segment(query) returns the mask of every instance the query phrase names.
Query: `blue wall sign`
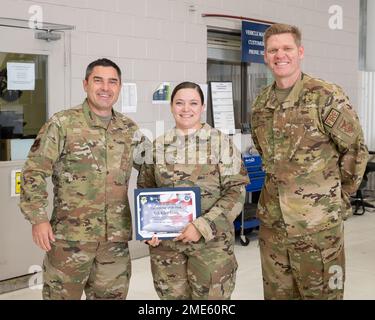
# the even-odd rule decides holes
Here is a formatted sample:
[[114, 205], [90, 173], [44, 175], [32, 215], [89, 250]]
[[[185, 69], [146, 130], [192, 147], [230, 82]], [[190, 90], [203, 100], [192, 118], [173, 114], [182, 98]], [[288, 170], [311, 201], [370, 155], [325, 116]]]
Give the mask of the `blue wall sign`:
[[241, 43], [242, 51], [242, 62], [264, 63], [264, 47], [263, 38], [265, 30], [271, 25], [267, 24], [263, 24], [252, 22], [246, 21], [242, 21]]

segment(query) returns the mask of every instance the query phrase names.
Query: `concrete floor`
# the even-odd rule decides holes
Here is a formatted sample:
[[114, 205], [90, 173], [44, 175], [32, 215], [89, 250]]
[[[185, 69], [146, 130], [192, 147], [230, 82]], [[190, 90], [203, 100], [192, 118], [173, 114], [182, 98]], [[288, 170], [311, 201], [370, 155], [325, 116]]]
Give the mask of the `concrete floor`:
[[[347, 264], [347, 278], [345, 286], [345, 299], [350, 300], [375, 300], [375, 211], [368, 211], [362, 216], [353, 216], [346, 222], [345, 229], [346, 237], [345, 241]], [[246, 300], [256, 300], [263, 299], [260, 260], [258, 247], [256, 233], [250, 235], [250, 244], [246, 247], [242, 246], [238, 243], [235, 247], [235, 250], [239, 265], [236, 287], [231, 299]], [[153, 287], [149, 261], [149, 257], [133, 260], [132, 265], [133, 274], [131, 280], [129, 291], [128, 299], [147, 300], [158, 299]], [[19, 299], [28, 300], [37, 300], [41, 299], [41, 290], [22, 289], [0, 295], [0, 300], [15, 300]]]

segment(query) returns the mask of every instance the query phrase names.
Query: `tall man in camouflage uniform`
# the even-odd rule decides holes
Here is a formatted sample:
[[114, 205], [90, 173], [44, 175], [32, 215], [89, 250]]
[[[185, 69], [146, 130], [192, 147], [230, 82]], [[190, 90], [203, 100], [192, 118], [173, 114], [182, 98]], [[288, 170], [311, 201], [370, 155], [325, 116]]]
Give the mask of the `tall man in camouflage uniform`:
[[[132, 120], [113, 110], [113, 105], [117, 101], [121, 86], [121, 72], [118, 66], [108, 59], [99, 59], [89, 64], [83, 84], [87, 97], [83, 104], [71, 109], [57, 113], [42, 127], [31, 149], [23, 169], [22, 189], [20, 207], [24, 215], [31, 223], [34, 242], [47, 253], [43, 265], [44, 276], [43, 299], [80, 299], [83, 291], [88, 299], [125, 299], [127, 295], [131, 269], [128, 244], [131, 234], [131, 219], [127, 195], [129, 178], [133, 164], [137, 168], [133, 157], [139, 142], [136, 124]], [[46, 211], [47, 203], [46, 178], [52, 175], [54, 187], [54, 207], [50, 222]]]
[[342, 299], [344, 290], [345, 268], [343, 222], [351, 212], [349, 197], [358, 188], [366, 166], [368, 154], [359, 120], [348, 99], [340, 87], [322, 80], [313, 78], [301, 72], [300, 64], [304, 54], [304, 49], [301, 45], [301, 35], [297, 27], [275, 23], [267, 30], [264, 37], [265, 47], [265, 61], [275, 77], [274, 84], [263, 89], [253, 104], [252, 113], [252, 135], [255, 146], [262, 157], [266, 174], [266, 179], [259, 201], [257, 214], [261, 223], [259, 237], [265, 299]]

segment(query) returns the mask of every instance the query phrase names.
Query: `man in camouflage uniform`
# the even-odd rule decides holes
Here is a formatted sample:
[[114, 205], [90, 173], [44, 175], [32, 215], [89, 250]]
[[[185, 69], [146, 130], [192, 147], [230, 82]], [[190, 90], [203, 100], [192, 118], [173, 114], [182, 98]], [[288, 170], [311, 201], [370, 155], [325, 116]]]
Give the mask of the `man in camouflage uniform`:
[[[82, 105], [55, 114], [41, 129], [31, 149], [23, 169], [22, 189], [20, 207], [25, 217], [31, 222], [34, 242], [47, 253], [43, 265], [44, 276], [43, 299], [80, 299], [83, 291], [88, 299], [126, 299], [131, 269], [128, 245], [128, 241], [131, 237], [131, 218], [127, 195], [129, 178], [132, 166], [139, 167], [133, 159], [141, 138], [137, 131], [138, 127], [132, 120], [113, 110], [113, 105], [117, 101], [121, 86], [121, 72], [118, 66], [108, 59], [99, 59], [88, 65], [83, 83], [87, 96]], [[47, 204], [46, 179], [51, 175], [54, 186], [54, 207], [50, 222], [46, 210]]]
[[368, 154], [359, 120], [348, 99], [340, 87], [322, 80], [313, 78], [301, 72], [300, 64], [304, 54], [300, 31], [294, 26], [275, 24], [267, 30], [264, 37], [265, 47], [265, 61], [275, 77], [275, 83], [263, 89], [252, 106], [252, 135], [255, 146], [262, 157], [266, 174], [265, 184], [261, 193], [258, 205], [257, 215], [261, 222], [259, 237], [265, 299], [342, 299], [344, 291], [345, 267], [343, 222], [351, 212], [349, 197], [359, 187], [367, 162]]
[[[234, 253], [234, 230], [233, 221], [242, 210], [245, 197], [245, 186], [248, 182], [247, 173], [242, 164], [241, 154], [226, 135], [206, 124], [202, 126], [200, 122], [200, 115], [203, 110], [203, 94], [199, 86], [190, 82], [183, 82], [174, 89], [170, 100], [175, 104], [175, 94], [181, 90], [196, 94], [192, 98], [193, 106], [184, 106], [184, 114], [195, 113], [193, 117], [194, 126], [197, 130], [188, 130], [184, 132], [178, 128], [173, 129], [154, 141], [153, 164], [147, 164], [142, 166], [138, 179], [138, 187], [143, 188], [168, 187], [201, 187], [201, 215], [189, 225], [175, 241], [169, 240], [162, 240], [157, 247], [150, 246], [151, 265], [155, 288], [159, 297], [163, 299], [229, 299], [235, 286], [237, 263]], [[189, 103], [183, 96], [178, 99], [179, 104]], [[188, 233], [198, 235], [194, 240]], [[190, 121], [187, 116], [183, 120]]]

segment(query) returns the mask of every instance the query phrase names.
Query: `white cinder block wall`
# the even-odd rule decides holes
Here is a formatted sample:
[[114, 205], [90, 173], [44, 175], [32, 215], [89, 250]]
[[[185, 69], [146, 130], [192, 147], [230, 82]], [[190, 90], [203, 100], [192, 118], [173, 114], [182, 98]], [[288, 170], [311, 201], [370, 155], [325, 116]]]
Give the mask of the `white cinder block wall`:
[[[80, 103], [84, 97], [81, 83], [86, 65], [94, 59], [105, 56], [115, 60], [123, 70], [123, 80], [137, 83], [138, 91], [138, 112], [130, 116], [142, 126], [154, 130], [156, 120], [167, 120], [166, 127], [172, 126], [173, 122], [167, 105], [151, 105], [152, 93], [160, 82], [169, 81], [174, 85], [183, 80], [190, 80], [201, 83], [206, 81], [207, 46], [206, 41], [207, 26], [240, 30], [240, 21], [220, 18], [202, 18], [201, 13], [217, 13], [241, 16], [295, 24], [303, 30], [303, 41], [306, 48], [304, 71], [342, 85], [356, 106], [358, 99], [358, 37], [359, 1], [355, 0], [163, 0], [43, 0], [36, 1], [18, 0], [0, 0], [1, 8], [0, 16], [11, 18], [29, 19], [28, 8], [35, 3], [43, 8], [44, 21], [72, 25], [77, 28], [71, 32], [71, 105]], [[334, 4], [343, 7], [344, 21], [343, 30], [330, 30], [328, 23], [329, 17], [328, 8]]]
[[[217, 18], [202, 18], [201, 13], [213, 13], [234, 15], [294, 24], [298, 25], [302, 30], [306, 53], [303, 69], [313, 75], [335, 82], [344, 88], [356, 107], [358, 103], [358, 42], [359, 0], [158, 0], [41, 0], [37, 1], [17, 0], [0, 0], [0, 16], [11, 18], [29, 19], [28, 8], [33, 4], [41, 5], [45, 22], [73, 25], [77, 28], [71, 32], [71, 92], [70, 105], [81, 103], [85, 95], [82, 89], [82, 81], [87, 64], [98, 57], [107, 57], [117, 62], [122, 69], [124, 82], [136, 82], [138, 90], [138, 112], [130, 115], [141, 127], [151, 130], [155, 135], [155, 120], [166, 120], [165, 128], [170, 128], [173, 124], [168, 105], [151, 105], [152, 93], [161, 82], [168, 81], [174, 85], [183, 80], [189, 80], [201, 83], [206, 83], [207, 40], [207, 26], [240, 30], [240, 20]], [[343, 10], [343, 30], [330, 30], [328, 23], [330, 17], [328, 10], [331, 5], [340, 5]]]

